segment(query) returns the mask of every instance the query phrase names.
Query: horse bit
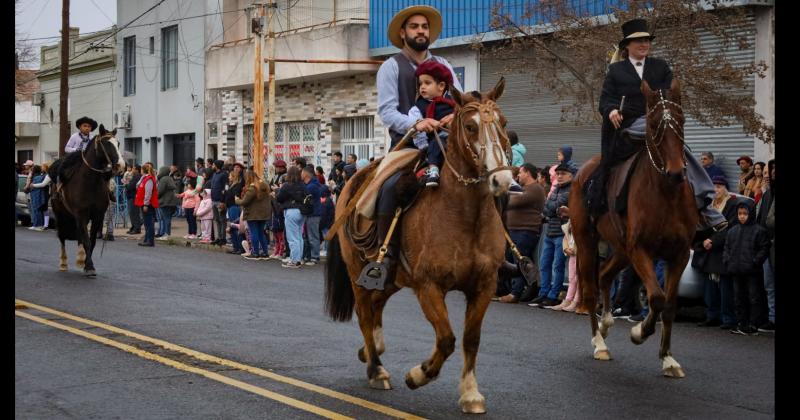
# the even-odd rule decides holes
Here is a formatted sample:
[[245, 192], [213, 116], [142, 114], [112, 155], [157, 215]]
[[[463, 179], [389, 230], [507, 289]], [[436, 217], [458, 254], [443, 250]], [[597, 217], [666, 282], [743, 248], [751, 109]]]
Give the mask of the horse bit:
[[[651, 163], [660, 175], [667, 175], [666, 168], [666, 164], [658, 149], [663, 140], [667, 127], [672, 130], [675, 135], [680, 139], [682, 145], [686, 144], [681, 130], [676, 127], [677, 122], [673, 116], [671, 111], [667, 105], [672, 105], [678, 108], [682, 112], [682, 108], [680, 104], [668, 100], [664, 98], [662, 89], [658, 89], [660, 100], [655, 104], [653, 108], [648, 110], [646, 116], [648, 116], [660, 106], [663, 108], [662, 117], [654, 135], [650, 140], [645, 135], [645, 144]], [[661, 166], [657, 165], [653, 157], [653, 150], [662, 164]], [[684, 155], [684, 166], [688, 165]], [[651, 147], [651, 141], [653, 144]]]
[[[477, 154], [467, 140], [466, 147], [473, 159], [477, 167], [481, 169], [477, 178], [470, 178], [462, 176], [450, 163], [445, 157], [445, 163], [452, 172], [456, 176], [457, 180], [467, 186], [485, 181], [493, 173], [503, 170], [511, 170], [511, 166], [503, 166], [502, 154], [504, 150], [497, 138], [501, 137], [508, 141], [508, 140], [497, 127], [496, 117], [495, 113], [496, 105], [494, 101], [489, 100], [485, 103], [472, 102], [464, 106], [462, 110], [476, 110], [480, 118], [478, 138], [481, 151]], [[493, 156], [498, 166], [489, 171], [484, 171], [482, 163], [486, 156], [487, 136], [490, 123], [498, 134], [496, 138], [491, 139], [493, 146]], [[459, 114], [459, 124], [460, 132], [466, 133], [464, 111]], [[433, 133], [441, 149], [445, 150], [437, 131]], [[507, 155], [508, 161], [512, 161]]]
[[85, 155], [85, 149], [81, 149], [81, 156], [84, 162], [88, 168], [96, 172], [100, 173], [104, 173], [111, 172], [113, 163], [104, 146], [99, 144], [105, 139], [111, 138], [113, 136], [105, 135], [95, 139], [94, 146], [96, 151], [98, 148], [102, 149], [104, 155], [108, 164], [105, 169], [101, 170], [95, 168], [86, 160]]

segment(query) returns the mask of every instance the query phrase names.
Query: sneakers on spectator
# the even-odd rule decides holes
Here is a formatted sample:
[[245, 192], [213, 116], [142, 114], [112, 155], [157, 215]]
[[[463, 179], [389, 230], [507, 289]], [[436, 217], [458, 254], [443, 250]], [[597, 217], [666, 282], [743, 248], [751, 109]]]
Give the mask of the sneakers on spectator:
[[631, 313], [627, 309], [620, 307], [613, 310], [612, 313], [613, 318], [627, 318], [631, 316]]
[[730, 333], [735, 334], [751, 336], [754, 335], [758, 335], [758, 330], [755, 328], [749, 325], [745, 326], [737, 326], [737, 327], [730, 330]]
[[506, 295], [499, 298], [499, 301], [503, 303], [517, 303], [519, 302], [519, 298], [510, 293]]
[[546, 298], [546, 299], [540, 302], [539, 307], [542, 308], [548, 309], [552, 307], [556, 306], [562, 302], [556, 299], [552, 299]]
[[285, 268], [299, 268], [303, 265], [302, 264], [300, 261], [294, 262], [288, 261], [290, 262], [283, 263], [281, 266]]
[[283, 264], [287, 264], [291, 262], [292, 261], [290, 257], [286, 257], [281, 260], [282, 264], [283, 266]]
[[775, 325], [773, 322], [769, 321], [759, 327], [758, 328], [758, 332], [769, 333], [774, 333], [775, 331]]
[[318, 264], [318, 261], [313, 259], [309, 259], [311, 260], [307, 260], [305, 263], [306, 266], [313, 266]]
[[628, 321], [633, 323], [642, 322], [645, 318], [645, 316], [640, 313], [637, 314], [633, 315], [632, 315], [627, 318]]
[[257, 255], [247, 254], [242, 254], [245, 259], [251, 260], [255, 261], [260, 259], [261, 258]]
[[159, 237], [158, 236], [154, 239], [161, 241], [166, 241], [170, 239], [169, 236], [165, 235]]
[[270, 259], [269, 255], [265, 254], [259, 254], [258, 259], [261, 260], [268, 260]]
[[542, 301], [546, 299], [548, 297], [544, 296], [540, 296], [530, 301], [532, 302], [528, 303], [528, 306], [533, 307], [538, 307]]
[[199, 240], [199, 243], [204, 244], [211, 244], [211, 240], [206, 238]]

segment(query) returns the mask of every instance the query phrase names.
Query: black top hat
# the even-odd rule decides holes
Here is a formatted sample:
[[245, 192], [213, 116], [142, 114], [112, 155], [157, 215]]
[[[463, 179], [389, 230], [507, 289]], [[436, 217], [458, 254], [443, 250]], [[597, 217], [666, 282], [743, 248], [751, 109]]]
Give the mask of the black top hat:
[[84, 116], [83, 116], [76, 121], [76, 127], [79, 128], [81, 124], [86, 123], [90, 124], [91, 128], [91, 131], [93, 131], [97, 128], [98, 124], [96, 121], [88, 117]]
[[634, 19], [626, 22], [622, 25], [623, 39], [619, 43], [619, 48], [621, 49], [625, 47], [630, 40], [640, 38], [648, 38], [651, 40], [656, 37], [649, 33], [646, 20], [642, 19]]

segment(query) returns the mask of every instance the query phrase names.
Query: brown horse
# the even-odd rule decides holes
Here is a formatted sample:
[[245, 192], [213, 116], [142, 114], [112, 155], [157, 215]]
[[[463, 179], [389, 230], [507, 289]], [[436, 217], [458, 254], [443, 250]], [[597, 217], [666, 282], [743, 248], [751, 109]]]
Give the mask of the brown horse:
[[[67, 182], [62, 185], [59, 193], [53, 194], [52, 203], [53, 210], [56, 216], [58, 236], [61, 246], [59, 271], [64, 271], [68, 269], [65, 245], [65, 240], [74, 240], [78, 242], [79, 249], [76, 264], [79, 268], [83, 266], [85, 275], [92, 277], [96, 275], [92, 257], [98, 232], [102, 229], [103, 222], [109, 203], [109, 182], [111, 177], [124, 169], [125, 163], [120, 157], [118, 148], [119, 144], [115, 137], [116, 130], [109, 132], [101, 124], [99, 128], [100, 133], [91, 140], [83, 151], [77, 151], [55, 162], [49, 170], [50, 179], [57, 180], [60, 165], [70, 165], [72, 173]], [[91, 232], [87, 227], [91, 220]]]
[[[631, 176], [627, 201], [627, 211], [623, 216], [610, 211], [597, 219], [596, 230], [591, 226], [589, 216], [583, 204], [582, 187], [599, 162], [599, 157], [594, 157], [581, 168], [574, 182], [569, 202], [570, 216], [578, 250], [578, 273], [584, 303], [589, 309], [595, 360], [610, 360], [610, 354], [604, 340], [613, 321], [609, 298], [610, 286], [615, 275], [630, 263], [642, 280], [647, 292], [650, 310], [645, 320], [631, 328], [631, 340], [636, 344], [642, 344], [654, 332], [659, 316], [663, 323], [659, 356], [662, 362], [662, 371], [665, 376], [676, 377], [686, 376], [681, 367], [670, 354], [671, 327], [675, 316], [678, 284], [689, 257], [690, 244], [698, 222], [698, 215], [691, 188], [685, 177], [683, 130], [684, 118], [681, 106], [679, 84], [674, 78], [669, 90], [653, 91], [644, 80], [641, 88], [647, 102], [647, 119], [644, 156], [639, 157]], [[600, 270], [598, 281], [598, 242], [602, 237], [613, 250], [613, 254]], [[654, 261], [657, 257], [668, 262], [664, 290], [659, 287], [654, 270]], [[599, 284], [603, 301], [603, 315], [599, 325], [595, 312]]]
[[[505, 245], [501, 220], [493, 198], [505, 193], [513, 180], [509, 165], [510, 144], [505, 131], [505, 119], [494, 102], [502, 93], [505, 84], [502, 78], [490, 92], [463, 94], [453, 90], [456, 107], [446, 153], [446, 168], [442, 168], [440, 186], [423, 192], [414, 206], [405, 215], [398, 233], [410, 270], [398, 266], [395, 277], [387, 279], [385, 290], [368, 290], [356, 285], [355, 281], [366, 264], [357, 249], [340, 229], [329, 248], [326, 275], [326, 307], [329, 315], [336, 321], [349, 321], [355, 307], [365, 344], [358, 352], [359, 359], [367, 364], [367, 374], [370, 386], [379, 389], [390, 389], [389, 376], [378, 357], [385, 351], [382, 329], [382, 311], [389, 297], [403, 287], [412, 288], [426, 317], [436, 332], [436, 342], [431, 356], [406, 374], [405, 383], [413, 390], [437, 378], [444, 361], [454, 352], [456, 340], [449, 322], [445, 296], [450, 290], [460, 290], [466, 295], [467, 305], [463, 340], [464, 364], [459, 387], [461, 409], [468, 413], [485, 413], [485, 399], [478, 391], [474, 369], [479, 345], [482, 320], [495, 290], [498, 269], [504, 260]], [[366, 175], [360, 171], [343, 189], [336, 207], [337, 216], [343, 213], [352, 194]]]

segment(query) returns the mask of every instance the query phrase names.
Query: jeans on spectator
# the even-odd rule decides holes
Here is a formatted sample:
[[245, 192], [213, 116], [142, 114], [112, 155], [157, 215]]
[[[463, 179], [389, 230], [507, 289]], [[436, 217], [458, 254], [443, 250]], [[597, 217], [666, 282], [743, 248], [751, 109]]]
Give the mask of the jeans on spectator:
[[268, 249], [269, 241], [266, 236], [264, 231], [266, 222], [265, 220], [248, 220], [247, 223], [248, 228], [252, 241], [250, 254], [254, 256], [268, 256]]
[[188, 228], [188, 235], [197, 235], [197, 223], [196, 218], [194, 214], [194, 208], [184, 208], [184, 212], [186, 217]]
[[543, 247], [540, 260], [541, 285], [538, 295], [540, 297], [545, 296], [553, 300], [557, 299], [564, 281], [565, 265], [566, 260], [562, 248], [563, 235], [552, 237], [546, 235], [543, 243]]
[[[509, 235], [512, 241], [515, 245], [522, 256], [526, 256], [533, 259], [534, 252], [539, 240], [539, 234], [529, 230], [510, 230]], [[511, 278], [511, 292], [516, 298], [520, 298], [527, 283], [523, 276]], [[506, 260], [515, 264], [517, 263], [516, 259], [510, 249], [506, 250]]]
[[308, 216], [305, 223], [308, 240], [310, 247], [310, 260], [320, 261], [320, 234], [319, 225], [321, 217], [319, 216]]
[[766, 293], [768, 305], [768, 320], [775, 323], [775, 273], [769, 258], [763, 263], [764, 279], [764, 286]]
[[175, 210], [175, 206], [167, 206], [165, 207], [161, 207], [158, 209], [160, 218], [159, 229], [159, 236], [167, 236], [171, 235], [171, 224], [172, 216]]
[[[660, 259], [656, 259], [654, 263], [655, 263], [655, 269], [657, 281], [662, 290], [664, 289], [665, 279], [666, 261]], [[645, 299], [642, 305], [641, 315], [646, 317], [649, 312], [649, 302]]]
[[37, 206], [30, 206], [31, 222], [31, 227], [40, 227], [44, 225], [44, 214], [35, 207]]
[[706, 314], [706, 318], [711, 320], [716, 319], [720, 319], [722, 324], [733, 326], [737, 324], [734, 309], [734, 295], [732, 280], [726, 275], [721, 275], [718, 282], [711, 279], [711, 275], [707, 274], [705, 284], [704, 299], [707, 307]]
[[290, 258], [293, 263], [300, 262], [302, 258], [303, 248], [302, 231], [302, 227], [304, 223], [305, 216], [303, 216], [297, 208], [284, 209], [285, 221], [285, 234], [288, 241], [290, 253]]
[[214, 224], [216, 228], [216, 237], [215, 235], [216, 240], [221, 240], [226, 238], [225, 230], [226, 226], [226, 219], [225, 212], [220, 210], [220, 205], [224, 203], [215, 201], [212, 202], [213, 206], [213, 216]]
[[141, 208], [132, 204], [134, 203], [134, 198], [129, 198], [128, 201], [129, 216], [131, 223], [131, 229], [136, 231], [140, 231], [142, 226]]
[[155, 228], [154, 223], [154, 213], [155, 209], [149, 206], [147, 212], [143, 211], [143, 224], [145, 229], [145, 233], [143, 243], [154, 244], [154, 232]]
[[618, 274], [617, 279], [617, 286], [614, 300], [612, 300], [612, 309], [621, 308], [625, 311], [632, 313], [636, 312], [638, 306], [638, 294], [641, 283], [642, 284], [641, 280], [633, 267], [629, 265]]

